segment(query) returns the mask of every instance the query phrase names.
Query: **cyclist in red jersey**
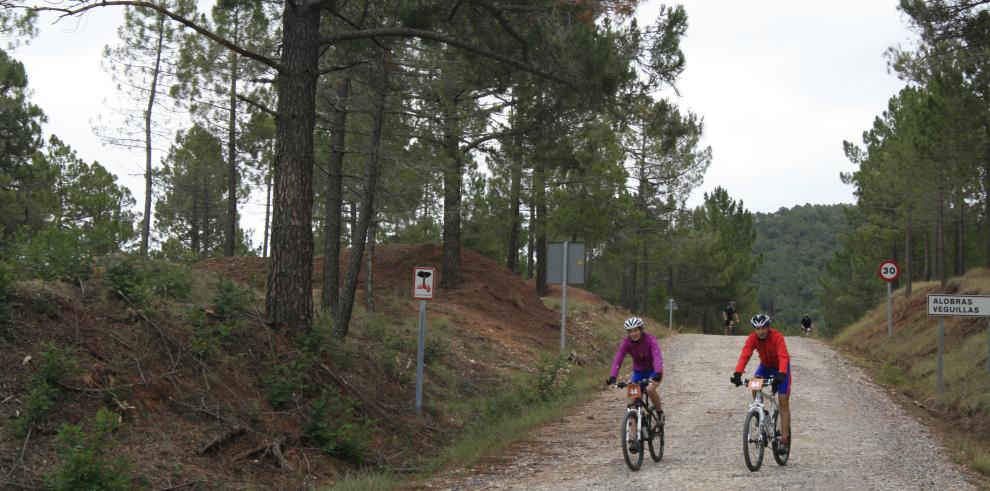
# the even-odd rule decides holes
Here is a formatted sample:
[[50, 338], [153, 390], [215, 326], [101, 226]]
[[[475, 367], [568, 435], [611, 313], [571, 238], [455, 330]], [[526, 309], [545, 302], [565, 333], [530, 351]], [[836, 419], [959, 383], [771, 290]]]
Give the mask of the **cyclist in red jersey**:
[[789, 397], [791, 390], [792, 375], [790, 368], [790, 360], [784, 337], [780, 332], [770, 327], [771, 321], [770, 317], [761, 313], [756, 315], [750, 320], [754, 330], [747, 338], [735, 369], [730, 381], [737, 386], [742, 384], [741, 376], [755, 349], [758, 353], [760, 361], [754, 376], [764, 378], [773, 377], [773, 385], [772, 390], [777, 393], [781, 417], [781, 442], [777, 452], [786, 453], [789, 445], [790, 420]]

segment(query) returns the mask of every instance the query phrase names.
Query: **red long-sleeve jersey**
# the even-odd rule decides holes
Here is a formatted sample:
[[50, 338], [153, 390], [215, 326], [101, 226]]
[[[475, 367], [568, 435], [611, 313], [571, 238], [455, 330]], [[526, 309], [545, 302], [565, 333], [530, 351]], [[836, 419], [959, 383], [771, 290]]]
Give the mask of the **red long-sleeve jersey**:
[[754, 331], [750, 333], [743, 347], [741, 355], [735, 369], [736, 372], [743, 372], [754, 350], [758, 351], [760, 360], [763, 365], [769, 368], [775, 368], [784, 374], [788, 370], [789, 364], [789, 356], [783, 335], [777, 330], [770, 328], [768, 333], [765, 339], [760, 340], [756, 332]]

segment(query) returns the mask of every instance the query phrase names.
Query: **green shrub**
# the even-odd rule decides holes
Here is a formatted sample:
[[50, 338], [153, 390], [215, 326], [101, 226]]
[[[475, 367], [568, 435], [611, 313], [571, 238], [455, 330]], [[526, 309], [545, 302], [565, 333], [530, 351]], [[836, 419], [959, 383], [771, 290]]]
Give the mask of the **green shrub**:
[[557, 355], [544, 354], [540, 354], [540, 358], [537, 365], [537, 374], [535, 387], [537, 396], [540, 400], [549, 401], [557, 398], [562, 395], [565, 387], [567, 369], [565, 357]]
[[217, 356], [225, 349], [230, 349], [237, 332], [243, 330], [244, 322], [236, 319], [212, 320], [202, 308], [194, 307], [187, 310], [182, 316], [189, 324], [192, 334], [189, 340], [189, 350], [202, 358], [213, 358]]
[[43, 343], [44, 350], [38, 354], [35, 363], [35, 370], [28, 385], [28, 390], [24, 403], [24, 413], [10, 422], [11, 429], [19, 436], [24, 437], [34, 424], [47, 418], [49, 412], [56, 404], [58, 396], [62, 393], [61, 386], [73, 375], [78, 371], [78, 363], [74, 353], [71, 349], [61, 348], [50, 342]]
[[14, 295], [16, 278], [12, 268], [7, 263], [0, 261], [0, 323], [10, 321], [12, 312], [10, 305]]
[[213, 284], [214, 290], [214, 294], [211, 306], [215, 317], [225, 320], [229, 319], [233, 317], [250, 303], [253, 297], [252, 291], [239, 285], [238, 283], [223, 275], [218, 275], [216, 283]]
[[135, 255], [122, 255], [110, 258], [106, 265], [105, 276], [111, 288], [138, 307], [147, 307], [153, 299], [160, 299], [184, 301], [190, 297], [192, 290], [192, 272], [186, 267], [157, 260], [151, 260]]
[[151, 293], [143, 282], [144, 273], [140, 265], [141, 259], [133, 255], [125, 255], [114, 257], [109, 259], [105, 272], [105, 277], [113, 291], [138, 306], [145, 306], [152, 297]]
[[330, 313], [322, 311], [318, 311], [308, 331], [303, 331], [296, 335], [295, 342], [305, 353], [316, 356], [323, 352], [330, 341], [335, 324], [334, 316]]
[[33, 312], [44, 315], [51, 319], [61, 319], [62, 315], [61, 308], [56, 300], [54, 295], [50, 292], [45, 290], [39, 290], [33, 292], [27, 296], [27, 307]]
[[44, 477], [47, 487], [54, 490], [125, 490], [132, 489], [129, 466], [120, 459], [112, 459], [106, 456], [112, 440], [112, 434], [120, 424], [118, 415], [101, 408], [92, 421], [92, 431], [86, 432], [78, 425], [63, 424], [58, 432], [56, 448], [60, 464]]
[[354, 461], [364, 460], [373, 431], [373, 421], [360, 418], [356, 403], [353, 399], [340, 396], [336, 391], [323, 391], [319, 399], [313, 402], [307, 414], [307, 420], [303, 430], [307, 439], [317, 445], [327, 453]]
[[267, 399], [273, 408], [282, 409], [288, 407], [290, 402], [297, 401], [303, 397], [309, 390], [309, 385], [304, 364], [297, 359], [283, 365], [275, 365], [263, 378], [263, 382]]
[[93, 272], [91, 251], [89, 246], [79, 239], [80, 234], [78, 230], [71, 228], [49, 228], [42, 231], [24, 243], [21, 253], [22, 266], [29, 276], [47, 280], [54, 280], [59, 279], [77, 283], [92, 277]]

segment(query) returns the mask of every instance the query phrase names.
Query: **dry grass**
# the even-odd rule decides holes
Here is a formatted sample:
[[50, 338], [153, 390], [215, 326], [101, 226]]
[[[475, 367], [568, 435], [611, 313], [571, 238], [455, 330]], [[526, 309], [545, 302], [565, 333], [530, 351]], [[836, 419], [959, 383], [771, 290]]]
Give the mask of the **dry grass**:
[[894, 293], [893, 309], [894, 325], [893, 336], [888, 338], [885, 303], [870, 311], [857, 322], [843, 330], [833, 341], [836, 346], [868, 361], [867, 366], [879, 383], [894, 387], [907, 397], [919, 401], [936, 412], [939, 427], [959, 461], [986, 475], [990, 475], [990, 376], [987, 372], [988, 341], [987, 318], [949, 317], [945, 319], [945, 344], [943, 376], [945, 390], [941, 393], [936, 391], [936, 370], [938, 319], [927, 315], [927, 294], [946, 293], [965, 295], [990, 295], [990, 269], [978, 268], [969, 271], [965, 276], [952, 279], [943, 290], [938, 282], [914, 283], [912, 295], [906, 298], [903, 287]]

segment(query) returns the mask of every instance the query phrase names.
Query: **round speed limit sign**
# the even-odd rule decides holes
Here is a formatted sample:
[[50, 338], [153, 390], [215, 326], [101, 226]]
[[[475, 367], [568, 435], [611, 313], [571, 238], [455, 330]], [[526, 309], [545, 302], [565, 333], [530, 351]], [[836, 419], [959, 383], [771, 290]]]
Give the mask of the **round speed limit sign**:
[[886, 260], [881, 263], [878, 269], [878, 275], [885, 281], [890, 282], [894, 281], [899, 277], [900, 271], [899, 267], [896, 261], [892, 260]]

